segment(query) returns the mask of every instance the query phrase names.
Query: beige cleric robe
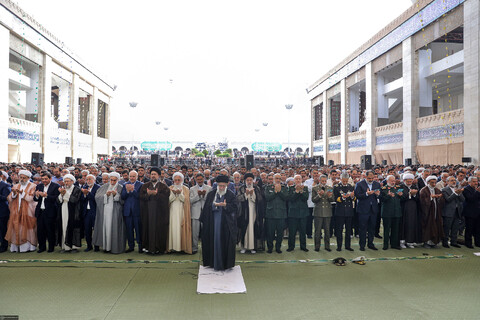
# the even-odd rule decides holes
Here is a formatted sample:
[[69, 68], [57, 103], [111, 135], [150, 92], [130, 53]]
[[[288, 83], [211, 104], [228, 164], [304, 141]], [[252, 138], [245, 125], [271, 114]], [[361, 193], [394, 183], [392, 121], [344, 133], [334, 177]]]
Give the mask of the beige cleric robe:
[[171, 191], [175, 188], [173, 184], [170, 188], [169, 205], [170, 203], [170, 217], [168, 243], [167, 245], [168, 251], [182, 251], [189, 254], [192, 254], [192, 237], [191, 224], [190, 201], [189, 189], [185, 186], [182, 186], [182, 194], [176, 195]]
[[5, 238], [12, 246], [12, 248], [19, 249], [21, 252], [34, 250], [37, 245], [37, 243], [35, 209], [37, 203], [33, 199], [36, 186], [33, 182], [28, 182], [27, 186], [24, 189], [22, 188], [20, 184], [15, 185], [12, 189], [23, 189], [24, 191], [24, 193], [13, 198], [13, 191], [9, 194], [8, 198], [10, 213], [10, 218], [8, 222], [8, 228]]

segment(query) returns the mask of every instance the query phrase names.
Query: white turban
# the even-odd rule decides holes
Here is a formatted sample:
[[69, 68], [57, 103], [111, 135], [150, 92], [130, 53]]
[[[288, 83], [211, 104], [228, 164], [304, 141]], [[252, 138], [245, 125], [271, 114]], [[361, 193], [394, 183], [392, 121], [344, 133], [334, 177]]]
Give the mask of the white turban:
[[67, 170], [72, 171], [76, 170], [75, 169], [75, 167], [68, 167]]
[[414, 179], [414, 175], [410, 173], [407, 173], [403, 175], [403, 180], [410, 179]]
[[32, 175], [31, 172], [30, 172], [26, 170], [20, 170], [19, 173], [19, 175], [23, 175], [29, 177], [27, 178], [31, 178]]
[[6, 178], [4, 179], [8, 179], [9, 177], [8, 173], [4, 171], [1, 171], [2, 175]]
[[64, 181], [65, 179], [69, 179], [73, 181], [75, 184], [76, 180], [75, 177], [71, 174], [67, 174], [63, 176]]
[[412, 170], [412, 168], [408, 166], [404, 168], [404, 171], [408, 171]]
[[428, 176], [426, 180], [427, 184], [430, 180], [435, 180], [436, 182], [437, 178], [437, 177], [432, 175], [430, 176]]
[[176, 176], [180, 176], [183, 182], [184, 179], [184, 175], [183, 174], [179, 172], [175, 172], [172, 177], [172, 179], [176, 177]]
[[110, 179], [112, 177], [116, 177], [119, 181], [120, 177], [120, 174], [116, 172], [111, 172], [109, 175]]

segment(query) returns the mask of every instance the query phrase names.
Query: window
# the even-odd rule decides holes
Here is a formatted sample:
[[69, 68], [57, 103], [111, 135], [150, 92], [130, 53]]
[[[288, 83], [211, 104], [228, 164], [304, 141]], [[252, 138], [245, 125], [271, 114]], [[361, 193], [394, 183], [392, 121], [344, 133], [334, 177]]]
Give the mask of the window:
[[331, 137], [340, 135], [341, 131], [340, 123], [341, 115], [341, 102], [339, 101], [331, 100], [330, 124], [330, 135]]
[[52, 74], [51, 101], [51, 115], [54, 120], [58, 123], [58, 128], [68, 129], [70, 114], [70, 98], [71, 84], [65, 80], [54, 74]]
[[322, 133], [323, 125], [322, 120], [323, 122], [323, 103], [320, 104], [314, 107], [314, 140], [321, 140], [323, 137]]
[[102, 100], [98, 99], [97, 119], [98, 123], [97, 128], [97, 136], [101, 138], [106, 138], [106, 126], [107, 122], [106, 121], [107, 109], [108, 105], [104, 102]]
[[90, 107], [91, 95], [84, 91], [80, 89], [79, 91], [78, 112], [78, 129], [80, 133], [89, 134], [91, 134], [90, 129]]
[[39, 104], [38, 94], [39, 92], [39, 80], [40, 66], [27, 59], [14, 51], [10, 51], [9, 60], [9, 116], [34, 122], [39, 122], [38, 116]]

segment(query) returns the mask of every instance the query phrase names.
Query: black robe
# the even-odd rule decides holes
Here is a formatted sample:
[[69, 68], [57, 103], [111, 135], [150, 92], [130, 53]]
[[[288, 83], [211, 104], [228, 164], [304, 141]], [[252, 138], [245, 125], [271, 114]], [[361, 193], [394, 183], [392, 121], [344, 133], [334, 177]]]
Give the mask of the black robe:
[[152, 182], [147, 182], [140, 188], [140, 214], [142, 229], [142, 248], [146, 249], [150, 253], [157, 253], [164, 254], [167, 250], [167, 246], [169, 223], [169, 200], [170, 190], [167, 185], [161, 182], [157, 182], [155, 188], [157, 191], [157, 195], [148, 195], [147, 189], [154, 189]]
[[[422, 211], [422, 233], [424, 242], [431, 241], [436, 244], [443, 240], [444, 236], [443, 225], [442, 213], [444, 204], [444, 198], [442, 197], [436, 199], [436, 206], [434, 200], [431, 199], [431, 194], [427, 185], [426, 187], [422, 188], [420, 192], [420, 203]], [[435, 188], [434, 190], [435, 194], [442, 194], [439, 189]]]
[[[74, 186], [72, 192], [68, 201], [68, 220], [65, 238], [65, 244], [70, 247], [74, 246], [81, 247], [81, 240], [83, 237], [84, 228], [83, 227], [83, 217], [81, 213], [80, 199], [82, 194], [81, 190], [78, 186]], [[63, 228], [62, 219], [62, 203], [57, 199], [57, 244], [62, 245]]]
[[400, 234], [400, 239], [405, 241], [407, 243], [422, 243], [422, 217], [419, 203], [420, 195], [419, 191], [415, 196], [409, 196], [410, 190], [418, 190], [418, 187], [412, 183], [411, 189], [403, 183], [399, 186], [403, 190], [403, 194], [401, 198], [402, 214]]
[[[229, 190], [227, 190], [225, 196], [225, 200], [227, 204], [222, 213], [221, 229], [222, 255], [223, 265], [224, 269], [229, 269], [235, 266], [235, 249], [237, 241], [237, 226], [236, 222], [237, 216], [237, 207], [235, 195]], [[214, 267], [214, 217], [212, 209], [212, 206], [216, 196], [216, 189], [213, 189], [207, 194], [205, 203], [199, 220], [203, 223], [201, 236], [202, 242], [202, 247], [203, 267]]]
[[[264, 218], [263, 212], [264, 203], [263, 205], [264, 199], [262, 194], [258, 186], [254, 186], [255, 198], [255, 203], [256, 219], [254, 223], [255, 250], [259, 251], [264, 250], [264, 240], [263, 236], [264, 222], [263, 224]], [[244, 243], [245, 236], [247, 228], [249, 224], [249, 203], [245, 196], [246, 186], [242, 185], [239, 189], [237, 196], [239, 203], [239, 216], [237, 220], [238, 228], [239, 230], [237, 243]]]

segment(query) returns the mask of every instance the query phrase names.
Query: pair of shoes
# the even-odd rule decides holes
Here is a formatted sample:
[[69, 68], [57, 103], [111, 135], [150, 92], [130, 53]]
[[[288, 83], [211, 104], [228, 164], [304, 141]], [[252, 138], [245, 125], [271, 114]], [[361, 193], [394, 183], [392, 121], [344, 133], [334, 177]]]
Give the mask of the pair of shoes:
[[268, 248], [267, 253], [271, 254], [273, 251], [273, 249], [269, 249]]
[[375, 238], [382, 239], [384, 238], [378, 234], [377, 235], [376, 233]]
[[41, 253], [45, 251], [45, 249], [40, 249], [37, 251], [37, 253]]
[[84, 252], [88, 252], [92, 250], [93, 248], [91, 246], [87, 246], [87, 247], [84, 251]]
[[310, 235], [306, 237], [309, 239], [312, 239], [312, 236]]
[[305, 252], [309, 252], [309, 249], [305, 248], [301, 248], [301, 250]]
[[287, 252], [290, 252], [294, 250], [294, 248], [289, 248], [288, 247]]
[[451, 247], [447, 244], [449, 243], [444, 243], [441, 245], [445, 248], [449, 248]]
[[432, 247], [426, 243], [424, 243], [423, 246], [423, 248], [429, 249]]
[[247, 251], [245, 249], [241, 249], [240, 252], [241, 253], [243, 254]]
[[325, 248], [326, 251], [331, 252], [331, 249], [329, 248]]
[[99, 252], [99, 246], [95, 246], [94, 248], [94, 252]]
[[474, 248], [471, 244], [469, 245], [465, 245], [466, 247], [470, 249], [474, 249]]
[[366, 248], [362, 247], [361, 246], [360, 251], [365, 251], [365, 249]]
[[406, 249], [407, 247], [405, 244], [401, 244], [400, 246], [402, 249]]
[[350, 248], [346, 248], [346, 250], [350, 251], [354, 251], [354, 249]]
[[140, 246], [138, 249], [138, 253], [141, 254], [144, 252], [142, 248]]
[[47, 252], [49, 253], [54, 252], [54, 251], [53, 247], [51, 250], [50, 248]]
[[281, 254], [282, 252], [280, 249], [276, 249], [276, 253]]
[[199, 252], [196, 250], [191, 252], [193, 253], [191, 254], [197, 254]]
[[255, 250], [251, 250], [251, 254], [255, 254], [257, 252]]
[[341, 248], [337, 248], [336, 251], [340, 251], [339, 252], [343, 250]]
[[383, 246], [382, 250], [383, 249], [384, 250], [388, 250], [388, 246]]
[[134, 251], [134, 248], [130, 247], [125, 251], [125, 253], [129, 253]]
[[318, 248], [313, 249], [317, 252], [319, 252], [321, 250]]
[[369, 245], [368, 248], [372, 250], [376, 250], [374, 251], [378, 250], [374, 245]]
[[393, 249], [399, 250], [403, 249], [399, 246], [393, 246], [395, 247], [392, 246]]
[[452, 247], [461, 248], [461, 246], [455, 243], [456, 244], [451, 244]]

